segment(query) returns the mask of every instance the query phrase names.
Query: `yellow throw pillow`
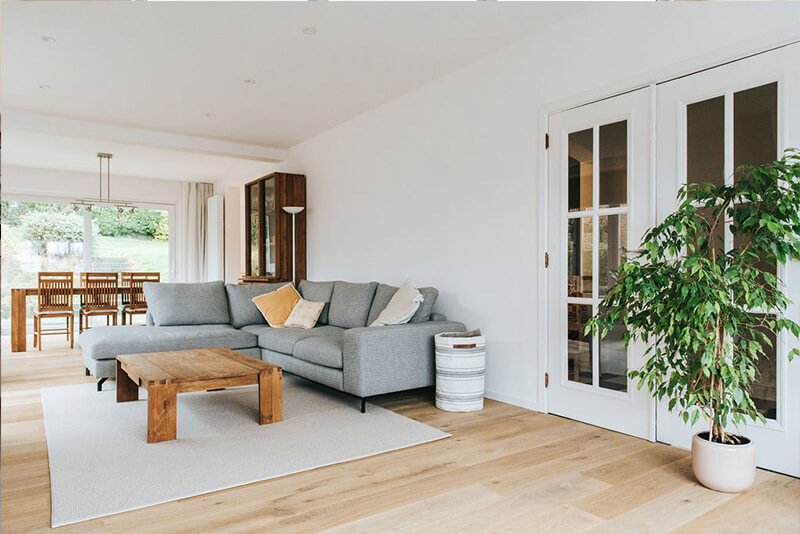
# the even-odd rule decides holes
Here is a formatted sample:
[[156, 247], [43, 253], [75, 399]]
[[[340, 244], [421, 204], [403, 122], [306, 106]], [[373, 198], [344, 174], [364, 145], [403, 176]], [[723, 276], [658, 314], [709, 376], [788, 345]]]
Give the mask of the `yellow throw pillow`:
[[301, 298], [299, 294], [295, 289], [293, 284], [289, 283], [275, 291], [255, 297], [251, 300], [254, 303], [271, 327], [281, 328], [291, 313], [296, 304]]
[[287, 327], [297, 327], [309, 329], [314, 327], [324, 307], [325, 302], [316, 302], [300, 299], [294, 307], [284, 324]]

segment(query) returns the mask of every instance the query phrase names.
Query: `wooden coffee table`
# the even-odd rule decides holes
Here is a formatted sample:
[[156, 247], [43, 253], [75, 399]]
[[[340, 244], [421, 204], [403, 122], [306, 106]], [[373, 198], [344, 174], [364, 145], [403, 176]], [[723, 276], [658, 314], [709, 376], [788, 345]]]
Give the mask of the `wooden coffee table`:
[[116, 357], [116, 394], [117, 402], [138, 401], [139, 386], [148, 390], [148, 421], [147, 442], [151, 443], [176, 439], [176, 406], [178, 393], [216, 389], [255, 384], [259, 384], [259, 425], [283, 420], [282, 399], [282, 369], [277, 366], [229, 349], [216, 348], [122, 355]]

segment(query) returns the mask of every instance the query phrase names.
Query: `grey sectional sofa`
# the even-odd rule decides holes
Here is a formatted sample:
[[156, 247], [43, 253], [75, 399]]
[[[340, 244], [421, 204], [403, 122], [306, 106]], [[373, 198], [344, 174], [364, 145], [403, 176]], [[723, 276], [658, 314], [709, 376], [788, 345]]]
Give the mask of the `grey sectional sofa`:
[[95, 327], [80, 334], [78, 341], [87, 371], [99, 379], [98, 391], [106, 379], [115, 375], [115, 357], [121, 354], [224, 346], [278, 365], [288, 372], [360, 398], [363, 412], [365, 397], [434, 385], [433, 335], [441, 332], [466, 330], [462, 323], [448, 321], [432, 311], [439, 292], [434, 288], [420, 288], [425, 300], [407, 325], [367, 327], [386, 306], [398, 288], [380, 283], [312, 282], [300, 281], [298, 289], [304, 299], [326, 303], [316, 327], [310, 329], [270, 327], [251, 301], [253, 297], [275, 290], [285, 284], [236, 285], [213, 282], [192, 284], [148, 283], [144, 288], [149, 307], [146, 326], [109, 326]]

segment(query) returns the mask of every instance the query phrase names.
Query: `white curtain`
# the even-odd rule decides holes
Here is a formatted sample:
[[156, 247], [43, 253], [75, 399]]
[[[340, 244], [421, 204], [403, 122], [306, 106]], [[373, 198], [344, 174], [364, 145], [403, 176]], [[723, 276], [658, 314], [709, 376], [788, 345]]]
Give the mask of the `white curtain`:
[[183, 184], [181, 208], [182, 213], [179, 217], [176, 262], [176, 269], [177, 281], [184, 282], [192, 282], [205, 281], [207, 277], [207, 230], [208, 224], [207, 201], [214, 193], [214, 184], [206, 183], [187, 182]]

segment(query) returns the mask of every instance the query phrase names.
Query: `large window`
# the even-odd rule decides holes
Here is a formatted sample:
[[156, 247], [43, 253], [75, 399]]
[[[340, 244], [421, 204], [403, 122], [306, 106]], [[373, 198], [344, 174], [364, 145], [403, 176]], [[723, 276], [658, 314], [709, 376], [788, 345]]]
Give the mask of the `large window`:
[[[80, 285], [79, 273], [86, 271], [114, 272], [135, 271], [160, 272], [162, 281], [168, 281], [170, 272], [169, 213], [167, 209], [138, 208], [133, 212], [110, 207], [94, 207], [91, 212], [83, 208], [76, 210], [67, 202], [29, 202], [13, 201], [0, 201], [1, 214], [2, 278], [0, 290], [3, 335], [10, 332], [10, 292], [12, 288], [35, 287], [39, 271], [69, 271], [75, 274], [75, 286]], [[28, 318], [30, 322], [36, 301], [32, 297], [28, 301]]]

